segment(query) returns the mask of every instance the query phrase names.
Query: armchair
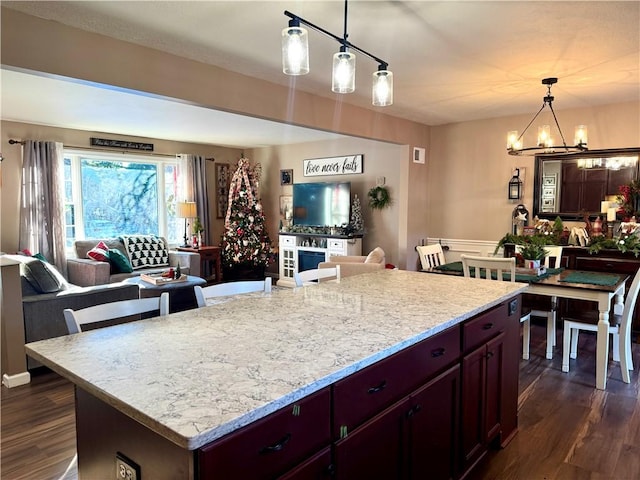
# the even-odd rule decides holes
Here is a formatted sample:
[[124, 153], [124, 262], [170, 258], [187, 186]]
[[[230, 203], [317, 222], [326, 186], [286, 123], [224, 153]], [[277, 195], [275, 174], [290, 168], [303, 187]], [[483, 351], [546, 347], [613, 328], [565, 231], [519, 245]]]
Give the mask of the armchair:
[[328, 262], [320, 262], [317, 268], [331, 268], [340, 267], [340, 278], [359, 274], [372, 272], [384, 269], [386, 264], [385, 259], [385, 252], [379, 247], [377, 247], [366, 256], [331, 256]]

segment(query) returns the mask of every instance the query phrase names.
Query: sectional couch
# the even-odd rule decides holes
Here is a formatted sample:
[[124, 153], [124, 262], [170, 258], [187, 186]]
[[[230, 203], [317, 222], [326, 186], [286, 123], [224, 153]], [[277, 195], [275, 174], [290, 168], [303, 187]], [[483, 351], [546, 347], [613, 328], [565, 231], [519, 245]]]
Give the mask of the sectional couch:
[[[67, 263], [67, 271], [69, 282], [76, 285], [87, 286], [106, 284], [117, 282], [145, 273], [158, 273], [170, 267], [180, 266], [182, 273], [194, 276], [200, 276], [200, 257], [198, 253], [173, 251], [169, 250], [167, 241], [162, 237], [141, 235], [86, 240], [79, 240], [74, 243], [75, 254], [76, 258], [68, 258]], [[114, 262], [106, 260], [98, 260], [88, 257], [88, 253], [101, 242], [106, 246], [109, 252], [116, 250], [119, 258], [126, 258], [134, 265], [128, 269], [119, 269]], [[153, 256], [144, 248], [153, 248]], [[134, 237], [144, 240], [136, 242]]]

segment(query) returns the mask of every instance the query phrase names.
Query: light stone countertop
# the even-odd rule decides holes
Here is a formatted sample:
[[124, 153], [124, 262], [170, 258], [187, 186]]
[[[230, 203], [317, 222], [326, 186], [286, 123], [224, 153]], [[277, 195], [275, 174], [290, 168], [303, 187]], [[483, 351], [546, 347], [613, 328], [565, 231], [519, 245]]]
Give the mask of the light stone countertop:
[[527, 284], [470, 279], [461, 277], [394, 270], [382, 271], [344, 278], [340, 281], [293, 289], [276, 289], [270, 294], [249, 294], [207, 307], [28, 344], [26, 348], [30, 355], [90, 393], [185, 449], [193, 450], [323, 388], [375, 362], [482, 312], [523, 291]]

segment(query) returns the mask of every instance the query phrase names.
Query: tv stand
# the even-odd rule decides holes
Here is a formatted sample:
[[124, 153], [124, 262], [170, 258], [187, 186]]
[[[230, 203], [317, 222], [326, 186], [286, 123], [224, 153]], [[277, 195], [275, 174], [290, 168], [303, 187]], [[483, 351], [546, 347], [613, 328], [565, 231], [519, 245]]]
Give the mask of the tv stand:
[[[296, 233], [287, 232], [279, 234], [279, 275], [278, 286], [295, 287], [294, 274], [300, 271], [300, 255], [304, 256], [302, 262], [329, 261], [330, 256], [344, 255], [362, 255], [362, 236], [335, 236], [324, 234]], [[303, 269], [316, 268], [308, 263], [301, 268]]]

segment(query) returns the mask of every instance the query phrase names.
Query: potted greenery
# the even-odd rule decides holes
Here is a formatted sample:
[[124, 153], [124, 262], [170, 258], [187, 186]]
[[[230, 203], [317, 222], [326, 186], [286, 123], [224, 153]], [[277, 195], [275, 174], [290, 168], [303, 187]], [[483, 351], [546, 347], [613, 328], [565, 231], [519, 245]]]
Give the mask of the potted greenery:
[[197, 237], [197, 241], [199, 246], [202, 246], [204, 241], [203, 236], [204, 228], [199, 218], [200, 217], [195, 217], [194, 221], [192, 226], [194, 235]]
[[539, 268], [542, 262], [548, 253], [545, 249], [543, 245], [535, 243], [527, 243], [520, 246], [519, 252], [522, 256], [525, 261], [525, 268]]

